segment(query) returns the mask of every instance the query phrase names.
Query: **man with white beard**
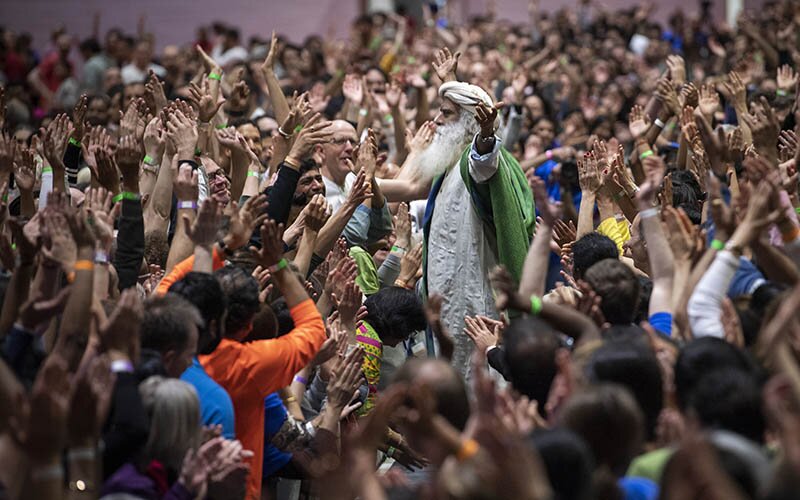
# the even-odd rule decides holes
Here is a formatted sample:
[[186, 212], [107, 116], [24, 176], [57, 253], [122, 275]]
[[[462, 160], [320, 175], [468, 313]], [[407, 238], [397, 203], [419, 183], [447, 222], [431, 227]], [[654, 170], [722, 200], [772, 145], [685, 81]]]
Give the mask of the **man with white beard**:
[[426, 123], [419, 134], [433, 136], [429, 146], [422, 151], [410, 154], [405, 167], [396, 180], [381, 180], [381, 188], [389, 201], [406, 201], [428, 197], [424, 226], [423, 295], [439, 294], [444, 297], [442, 321], [456, 341], [452, 364], [463, 374], [467, 373], [473, 345], [464, 331], [465, 317], [480, 315], [497, 318], [488, 272], [495, 266], [502, 263], [518, 280], [533, 231], [535, 216], [532, 196], [524, 174], [516, 161], [501, 145], [494, 133], [498, 111], [502, 104], [494, 106], [489, 95], [479, 87], [458, 81], [448, 81], [440, 87], [441, 106], [433, 123]]

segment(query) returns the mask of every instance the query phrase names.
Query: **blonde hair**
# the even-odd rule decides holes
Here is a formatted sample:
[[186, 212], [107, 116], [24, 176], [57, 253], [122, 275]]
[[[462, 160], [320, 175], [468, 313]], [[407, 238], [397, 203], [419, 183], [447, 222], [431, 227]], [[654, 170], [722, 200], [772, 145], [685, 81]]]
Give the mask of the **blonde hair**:
[[169, 470], [179, 473], [184, 456], [189, 449], [195, 449], [200, 445], [201, 431], [201, 416], [198, 396], [193, 386], [178, 379], [153, 376], [140, 383], [139, 389], [144, 407], [150, 419], [150, 431], [143, 452], [143, 458], [147, 461], [155, 459], [159, 461]]

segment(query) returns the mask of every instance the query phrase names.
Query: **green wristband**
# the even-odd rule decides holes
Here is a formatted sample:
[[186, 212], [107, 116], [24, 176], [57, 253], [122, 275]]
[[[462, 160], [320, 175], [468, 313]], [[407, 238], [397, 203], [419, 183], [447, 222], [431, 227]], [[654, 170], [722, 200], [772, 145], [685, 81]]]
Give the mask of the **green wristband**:
[[541, 311], [543, 306], [542, 299], [536, 295], [532, 295], [530, 300], [531, 302], [531, 315], [539, 315]]
[[142, 161], [143, 161], [144, 164], [151, 166], [155, 166], [154, 159], [150, 156], [149, 155], [145, 155]]
[[228, 127], [228, 125], [226, 124], [220, 124], [215, 126], [216, 129], [224, 129]]
[[42, 169], [42, 173], [48, 173], [52, 174], [53, 172], [53, 171], [52, 167], [43, 167]]
[[259, 177], [259, 174], [256, 172], [252, 171], [248, 171], [247, 176], [248, 177]]
[[712, 249], [719, 251], [724, 249], [725, 248], [725, 244], [721, 241], [717, 239], [713, 239], [710, 245]]
[[800, 215], [800, 207], [796, 207], [795, 210], [798, 215]]
[[268, 268], [269, 272], [274, 274], [276, 272], [283, 269], [288, 267], [288, 262], [285, 258], [281, 258], [277, 263], [273, 265]]
[[294, 129], [294, 133], [296, 133], [300, 132], [303, 128], [303, 126], [298, 124]]
[[393, 245], [391, 249], [392, 252], [405, 252], [406, 250], [405, 248], [395, 245]]
[[140, 195], [137, 193], [123, 191], [113, 197], [112, 200], [114, 203], [118, 203], [124, 199], [136, 201], [140, 200]]
[[393, 118], [391, 114], [387, 114], [384, 116], [384, 120], [388, 123], [393, 123]]
[[195, 156], [201, 156], [203, 151], [198, 148], [196, 148], [195, 151]]
[[648, 150], [640, 154], [639, 158], [641, 159], [639, 160], [643, 160], [653, 155], [654, 154], [652, 150]]
[[787, 94], [787, 92], [785, 90], [779, 89], [777, 90], [776, 91], [776, 95], [779, 96], [786, 96]]
[[77, 147], [81, 147], [81, 142], [76, 139], [72, 137], [70, 137], [68, 141], [68, 143]]
[[221, 81], [221, 75], [216, 73], [213, 73], [213, 72], [209, 74], [207, 78], [211, 80], [214, 80]]

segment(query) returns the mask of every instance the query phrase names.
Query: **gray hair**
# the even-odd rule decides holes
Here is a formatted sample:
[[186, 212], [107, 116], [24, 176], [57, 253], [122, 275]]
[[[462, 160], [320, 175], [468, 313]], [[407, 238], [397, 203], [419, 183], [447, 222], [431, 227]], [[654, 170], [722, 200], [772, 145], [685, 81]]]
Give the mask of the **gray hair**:
[[148, 414], [150, 422], [149, 435], [143, 451], [143, 459], [148, 460], [157, 459], [170, 471], [179, 473], [186, 451], [199, 447], [201, 436], [201, 416], [198, 396], [193, 386], [178, 379], [153, 376], [148, 378], [138, 386], [144, 407]]

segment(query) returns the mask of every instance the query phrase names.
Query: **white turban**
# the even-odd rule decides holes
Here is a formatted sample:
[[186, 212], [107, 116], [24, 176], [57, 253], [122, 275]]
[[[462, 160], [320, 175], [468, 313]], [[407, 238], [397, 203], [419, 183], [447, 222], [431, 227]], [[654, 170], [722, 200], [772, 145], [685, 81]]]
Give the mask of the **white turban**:
[[442, 83], [438, 92], [440, 97], [447, 98], [451, 100], [461, 107], [469, 111], [474, 114], [476, 106], [481, 102], [489, 107], [493, 107], [493, 102], [488, 93], [478, 86], [463, 82], [453, 81]]

